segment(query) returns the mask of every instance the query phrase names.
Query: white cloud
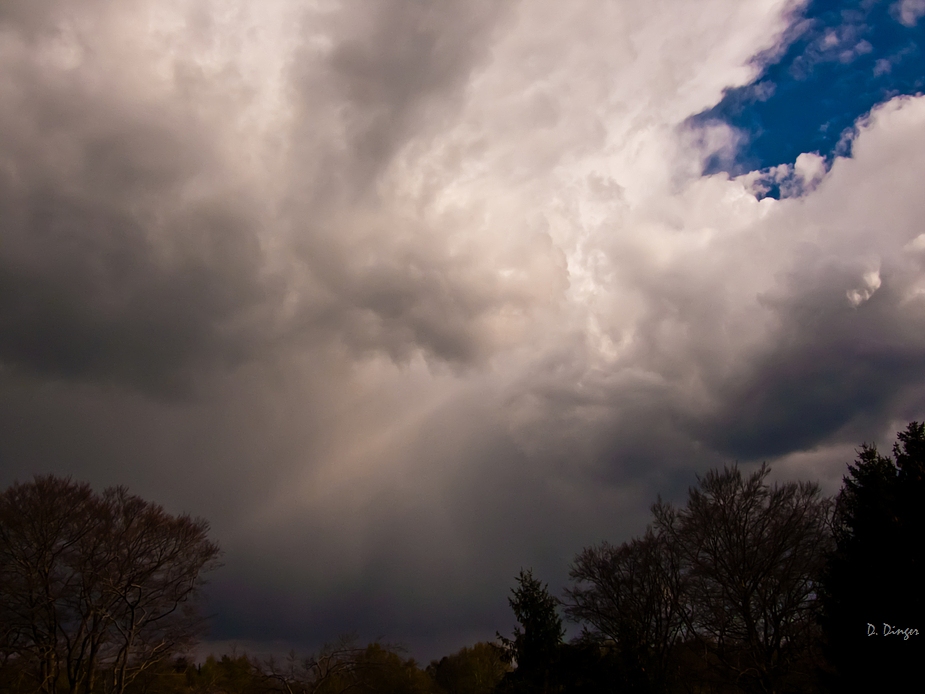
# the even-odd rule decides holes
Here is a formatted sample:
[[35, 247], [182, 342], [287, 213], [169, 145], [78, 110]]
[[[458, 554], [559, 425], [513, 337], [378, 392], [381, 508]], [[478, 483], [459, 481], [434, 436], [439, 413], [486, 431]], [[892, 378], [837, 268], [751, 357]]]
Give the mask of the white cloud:
[[910, 27], [914, 27], [922, 16], [925, 15], [925, 0], [902, 0], [893, 5], [891, 9], [893, 13], [903, 25]]
[[851, 289], [846, 292], [847, 297], [852, 306], [856, 307], [868, 299], [881, 287], [881, 280], [879, 270], [871, 270], [863, 274], [862, 279], [862, 286], [855, 289]]
[[[238, 575], [293, 596], [313, 587], [301, 616], [375, 580], [428, 595], [415, 614], [451, 614], [447, 602], [479, 571], [492, 591], [530, 562], [564, 574], [571, 552], [605, 532], [616, 542], [640, 528], [656, 491], [683, 491], [697, 470], [733, 458], [786, 457], [787, 470], [812, 476], [871, 428], [915, 410], [925, 258], [918, 252], [925, 162], [925, 98], [894, 99], [860, 125], [851, 160], [806, 153], [772, 173], [790, 198], [755, 200], [759, 174], [699, 176], [706, 157], [733, 154], [738, 134], [720, 125], [695, 135], [682, 124], [758, 74], [751, 55], [779, 45], [792, 4], [781, 0], [474, 3], [205, 3], [179, 2], [98, 3], [69, 20], [62, 4], [18, 4], [0, 22], [0, 224], [4, 224], [3, 271], [18, 282], [14, 309], [0, 357], [21, 370], [4, 396], [4, 412], [29, 412], [30, 423], [3, 446], [68, 456], [67, 472], [198, 505], [242, 556], [263, 558]], [[56, 323], [61, 344], [103, 346], [116, 357], [75, 368], [69, 352], [27, 350], [48, 295], [73, 309]], [[163, 398], [155, 386], [168, 375], [197, 385], [186, 403]], [[152, 377], [145, 349], [175, 340]], [[847, 356], [857, 359], [858, 382], [831, 377]], [[137, 297], [128, 311], [114, 297]], [[442, 580], [444, 597], [426, 592]]]

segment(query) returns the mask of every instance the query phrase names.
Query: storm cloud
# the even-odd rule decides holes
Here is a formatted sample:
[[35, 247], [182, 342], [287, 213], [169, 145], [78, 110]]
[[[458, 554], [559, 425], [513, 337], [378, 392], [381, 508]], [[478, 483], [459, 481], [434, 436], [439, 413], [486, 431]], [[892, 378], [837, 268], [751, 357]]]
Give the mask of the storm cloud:
[[[407, 643], [418, 658], [436, 657], [509, 628], [506, 592], [522, 565], [560, 588], [576, 551], [599, 540], [622, 541], [641, 531], [657, 493], [674, 500], [709, 466], [768, 461], [783, 475], [819, 481], [832, 493], [860, 441], [888, 441], [907, 421], [925, 417], [925, 215], [925, 99], [914, 94], [885, 97], [855, 120], [840, 154], [807, 152], [770, 168], [749, 170], [751, 134], [713, 109], [731, 94], [785, 94], [760, 88], [763, 72], [794, 43], [806, 4], [781, 1], [524, 2], [344, 1], [237, 3], [194, 0], [69, 3], [7, 1], [0, 8], [0, 484], [52, 471], [103, 486], [122, 483], [146, 498], [210, 519], [226, 565], [211, 577], [212, 642], [268, 651], [283, 645], [309, 649], [346, 631]], [[906, 2], [888, 20], [915, 31], [922, 13]]]

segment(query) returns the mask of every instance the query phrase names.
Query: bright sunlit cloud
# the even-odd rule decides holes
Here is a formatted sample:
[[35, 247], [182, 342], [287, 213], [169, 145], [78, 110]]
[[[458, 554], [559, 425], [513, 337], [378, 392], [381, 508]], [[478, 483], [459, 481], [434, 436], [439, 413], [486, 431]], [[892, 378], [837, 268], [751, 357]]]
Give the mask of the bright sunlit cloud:
[[[925, 254], [922, 239], [925, 113], [920, 62], [921, 6], [908, 0], [838, 20], [809, 3], [768, 0], [528, 2], [274, 1], [254, 4], [197, 0], [65, 3], [12, 1], [0, 8], [0, 455], [3, 483], [47, 471], [114, 485], [210, 519], [227, 560], [212, 586], [215, 641], [312, 646], [345, 630], [403, 640], [429, 658], [505, 629], [507, 588], [522, 565], [560, 586], [576, 551], [603, 538], [617, 543], [640, 531], [657, 493], [676, 498], [709, 466], [780, 461], [780, 474], [820, 481], [833, 491], [856, 444], [887, 439], [925, 407]], [[849, 100], [838, 82], [865, 87]]]

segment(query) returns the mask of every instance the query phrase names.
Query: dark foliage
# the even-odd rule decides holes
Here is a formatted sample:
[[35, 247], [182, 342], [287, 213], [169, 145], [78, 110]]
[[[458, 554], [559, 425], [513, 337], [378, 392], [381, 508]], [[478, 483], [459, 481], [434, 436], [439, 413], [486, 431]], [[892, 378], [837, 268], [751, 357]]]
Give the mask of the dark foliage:
[[608, 667], [619, 669], [622, 688], [631, 691], [658, 691], [665, 688], [670, 669], [669, 663], [675, 643], [683, 632], [685, 623], [681, 612], [683, 581], [677, 548], [663, 535], [649, 529], [644, 538], [633, 540], [618, 547], [605, 543], [597, 547], [586, 548], [576, 559], [569, 574], [576, 585], [566, 591], [568, 604], [565, 610], [572, 620], [586, 625], [586, 640], [599, 644], [608, 656]]
[[505, 659], [503, 650], [498, 645], [487, 643], [477, 643], [471, 647], [465, 647], [456, 653], [433, 662], [427, 670], [438, 686], [448, 694], [490, 694], [511, 669]]
[[817, 485], [805, 483], [767, 484], [768, 467], [764, 466], [746, 479], [737, 468], [709, 472], [690, 493], [687, 507], [672, 515], [671, 511], [656, 509], [657, 525], [677, 542], [687, 582], [682, 595], [688, 636], [699, 642], [730, 680], [746, 691], [773, 692], [807, 688], [810, 675], [805, 669], [819, 640], [816, 593], [829, 548], [830, 503], [822, 497]]
[[63, 689], [71, 694], [95, 691], [98, 684], [114, 694], [121, 694], [133, 681], [190, 646], [203, 624], [194, 607], [203, 571], [215, 566], [219, 548], [207, 539], [208, 524], [201, 520], [167, 514], [161, 507], [128, 494], [124, 488], [110, 488], [96, 496], [87, 485], [46, 475], [26, 484], [15, 484], [0, 495], [0, 650], [8, 689], [53, 694]]
[[770, 486], [766, 481], [770, 469], [765, 466], [746, 478], [737, 468], [709, 472], [690, 493], [687, 505], [679, 509], [660, 501], [653, 507], [654, 522], [643, 537], [616, 547], [606, 544], [584, 550], [576, 559], [570, 575], [577, 584], [567, 591], [569, 617], [585, 624], [586, 638], [611, 647], [610, 663], [623, 690], [643, 692], [683, 691], [689, 687], [747, 692], [810, 691], [814, 685], [818, 636], [816, 591], [830, 543], [829, 530], [830, 503], [820, 495], [817, 485], [794, 483]]
[[565, 644], [558, 599], [528, 570], [519, 573], [509, 601], [518, 625], [509, 639], [498, 634], [499, 644], [480, 643], [434, 662], [424, 671], [398, 649], [375, 643], [361, 648], [347, 637], [307, 657], [255, 659], [227, 654], [195, 666], [183, 657], [202, 623], [192, 608], [204, 570], [214, 566], [219, 549], [207, 539], [205, 521], [173, 516], [117, 487], [97, 496], [88, 486], [48, 476], [9, 488], [0, 499], [0, 692], [144, 694], [565, 694], [693, 692], [767, 693], [882, 690], [914, 682], [925, 654], [925, 606], [918, 579], [925, 560], [925, 425], [914, 422], [899, 434], [890, 458], [863, 444], [834, 504], [809, 483], [769, 484], [767, 465], [746, 476], [737, 467], [710, 471], [691, 490], [683, 508], [657, 501], [645, 536], [616, 546], [606, 543], [582, 550], [571, 567], [572, 586], [565, 591], [565, 614], [584, 626], [580, 639]]
[[613, 648], [592, 638], [580, 639], [572, 643], [563, 643], [564, 630], [556, 608], [561, 602], [549, 594], [546, 586], [534, 578], [531, 571], [521, 571], [509, 602], [520, 625], [514, 632], [514, 638], [510, 639], [498, 635], [506, 659], [516, 665], [516, 669], [504, 676], [495, 690], [498, 694], [593, 694], [617, 691], [633, 691], [626, 686], [629, 682]]
[[505, 677], [501, 685], [501, 692], [547, 692], [556, 691], [554, 676], [558, 667], [558, 658], [564, 634], [561, 619], [557, 613], [558, 600], [549, 594], [547, 586], [532, 576], [532, 570], [522, 571], [517, 578], [517, 586], [513, 590], [509, 603], [519, 624], [511, 639], [498, 635], [506, 660], [516, 664], [516, 670]]
[[280, 692], [286, 694], [342, 694], [346, 691], [387, 694], [436, 694], [438, 689], [432, 678], [411, 659], [403, 658], [398, 649], [376, 642], [363, 647], [357, 646], [352, 638], [346, 637], [321, 649], [319, 653], [300, 658], [293, 652], [282, 662], [273, 658], [251, 661], [251, 681], [264, 693]]
[[[869, 689], [873, 691], [902, 686], [918, 677], [925, 654], [925, 602], [922, 595], [922, 572], [925, 567], [925, 423], [911, 422], [905, 431], [899, 433], [891, 457], [881, 455], [874, 445], [862, 445], [837, 498], [834, 532], [836, 548], [827, 566], [822, 592], [823, 618], [827, 654], [833, 668], [831, 684], [833, 691]], [[906, 629], [918, 630], [914, 635]]]

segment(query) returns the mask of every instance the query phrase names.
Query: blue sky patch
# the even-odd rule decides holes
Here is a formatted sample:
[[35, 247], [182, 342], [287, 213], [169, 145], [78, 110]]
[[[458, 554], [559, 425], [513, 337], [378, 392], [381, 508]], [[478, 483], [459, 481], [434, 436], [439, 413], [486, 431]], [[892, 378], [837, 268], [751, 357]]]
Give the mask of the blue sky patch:
[[[849, 155], [854, 123], [876, 105], [899, 95], [921, 93], [925, 87], [925, 0], [813, 0], [793, 21], [779, 53], [757, 55], [754, 60], [764, 66], [758, 78], [748, 85], [727, 90], [718, 105], [692, 117], [688, 123], [697, 129], [723, 123], [735, 128], [742, 135], [734, 156], [717, 152], [706, 161], [704, 175], [725, 171], [734, 176], [753, 170], [769, 170], [782, 164], [792, 164], [801, 153], [818, 152], [830, 163], [834, 156]], [[759, 197], [788, 197], [771, 175]]]

